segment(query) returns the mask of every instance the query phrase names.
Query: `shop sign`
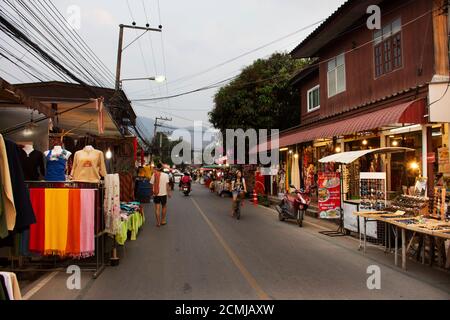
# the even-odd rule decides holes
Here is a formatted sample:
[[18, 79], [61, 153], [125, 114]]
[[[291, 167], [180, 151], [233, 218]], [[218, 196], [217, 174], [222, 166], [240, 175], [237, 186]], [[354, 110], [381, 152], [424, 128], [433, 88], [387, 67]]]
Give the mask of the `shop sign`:
[[320, 172], [318, 176], [318, 192], [320, 219], [339, 219], [341, 214], [341, 184], [340, 177], [339, 173], [331, 172]]
[[430, 153], [428, 153], [427, 158], [427, 162], [430, 163], [435, 163], [436, 161], [436, 157], [434, 152]]

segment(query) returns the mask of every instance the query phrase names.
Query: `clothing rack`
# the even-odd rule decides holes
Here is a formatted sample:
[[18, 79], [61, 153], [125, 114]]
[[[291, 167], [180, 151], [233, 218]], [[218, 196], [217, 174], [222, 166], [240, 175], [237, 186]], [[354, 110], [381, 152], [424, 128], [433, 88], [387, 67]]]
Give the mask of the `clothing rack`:
[[[71, 189], [93, 189], [97, 190], [95, 198], [95, 221], [94, 225], [95, 235], [95, 262], [84, 262], [81, 260], [75, 260], [68, 258], [58, 260], [57, 256], [53, 256], [45, 261], [29, 261], [31, 268], [24, 268], [24, 256], [14, 256], [11, 253], [11, 268], [7, 271], [18, 272], [28, 272], [65, 270], [69, 265], [74, 264], [80, 266], [83, 271], [94, 271], [93, 279], [97, 278], [104, 270], [106, 266], [105, 261], [105, 237], [104, 200], [105, 189], [103, 181], [99, 183], [93, 183], [70, 181], [53, 182], [45, 181], [26, 181], [25, 183], [29, 189], [36, 188], [43, 188], [48, 189], [52, 188]], [[19, 261], [19, 265], [15, 267], [14, 258]], [[87, 260], [92, 258], [87, 258]]]

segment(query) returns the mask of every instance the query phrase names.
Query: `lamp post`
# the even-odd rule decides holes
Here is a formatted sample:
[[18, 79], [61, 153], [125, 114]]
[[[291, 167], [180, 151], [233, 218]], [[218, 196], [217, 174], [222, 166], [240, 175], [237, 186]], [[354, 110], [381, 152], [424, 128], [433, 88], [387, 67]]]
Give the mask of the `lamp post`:
[[133, 78], [121, 79], [119, 82], [119, 86], [121, 89], [123, 81], [139, 81], [146, 80], [155, 81], [158, 83], [163, 83], [166, 79], [166, 77], [162, 75], [157, 76], [151, 77]]

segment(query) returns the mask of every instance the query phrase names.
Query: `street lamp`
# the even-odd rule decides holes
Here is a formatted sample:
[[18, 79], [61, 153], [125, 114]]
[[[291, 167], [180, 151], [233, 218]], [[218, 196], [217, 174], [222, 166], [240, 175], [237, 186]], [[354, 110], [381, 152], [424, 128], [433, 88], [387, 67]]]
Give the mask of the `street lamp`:
[[125, 81], [137, 81], [146, 80], [155, 81], [158, 83], [162, 83], [166, 81], [166, 77], [162, 75], [158, 75], [158, 76], [151, 77], [135, 78], [121, 79], [120, 82], [120, 86], [122, 86], [122, 83]]

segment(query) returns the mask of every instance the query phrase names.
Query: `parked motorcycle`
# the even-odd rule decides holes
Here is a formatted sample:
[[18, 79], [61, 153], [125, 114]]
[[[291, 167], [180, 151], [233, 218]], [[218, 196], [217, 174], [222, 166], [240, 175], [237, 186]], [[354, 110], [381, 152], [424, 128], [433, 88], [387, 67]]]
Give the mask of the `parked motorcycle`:
[[305, 191], [304, 189], [297, 190], [294, 185], [289, 186], [296, 191], [289, 193], [285, 193], [283, 198], [280, 204], [276, 208], [279, 214], [279, 220], [284, 221], [288, 219], [296, 220], [299, 227], [302, 227], [305, 214], [309, 206], [311, 201], [310, 190]]

